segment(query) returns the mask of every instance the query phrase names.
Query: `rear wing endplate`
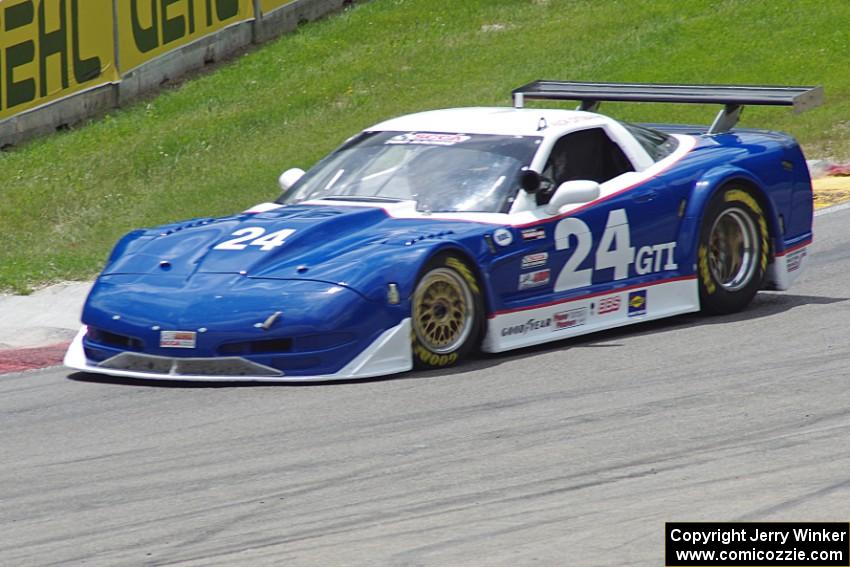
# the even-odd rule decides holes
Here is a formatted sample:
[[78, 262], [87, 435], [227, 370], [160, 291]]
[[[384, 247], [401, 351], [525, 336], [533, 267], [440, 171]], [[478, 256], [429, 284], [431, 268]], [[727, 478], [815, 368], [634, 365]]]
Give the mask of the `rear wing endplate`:
[[724, 105], [708, 131], [709, 135], [729, 131], [738, 121], [744, 105], [792, 106], [795, 114], [821, 105], [824, 97], [823, 87], [799, 86], [692, 85], [629, 83], [598, 83], [538, 80], [513, 90], [514, 107], [522, 109], [525, 100], [580, 100], [579, 110], [596, 111], [602, 101], [689, 103], [720, 104]]

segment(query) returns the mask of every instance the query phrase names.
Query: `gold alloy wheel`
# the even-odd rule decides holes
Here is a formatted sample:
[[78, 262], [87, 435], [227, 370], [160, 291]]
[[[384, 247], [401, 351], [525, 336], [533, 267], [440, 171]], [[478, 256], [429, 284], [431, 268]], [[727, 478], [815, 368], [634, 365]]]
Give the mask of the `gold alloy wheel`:
[[413, 329], [420, 344], [433, 353], [440, 354], [452, 353], [463, 345], [472, 331], [474, 311], [473, 297], [469, 285], [460, 274], [448, 268], [435, 268], [427, 273], [416, 287], [413, 304]]
[[709, 267], [716, 282], [728, 292], [734, 292], [746, 286], [750, 281], [757, 267], [758, 249], [758, 237], [754, 220], [744, 211], [737, 208], [731, 208], [722, 212], [713, 224], [708, 241], [708, 253]]

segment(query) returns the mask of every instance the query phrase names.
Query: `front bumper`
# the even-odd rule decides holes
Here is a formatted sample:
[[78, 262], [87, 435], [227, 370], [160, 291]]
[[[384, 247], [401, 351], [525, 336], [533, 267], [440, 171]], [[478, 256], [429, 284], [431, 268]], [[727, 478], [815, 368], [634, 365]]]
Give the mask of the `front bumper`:
[[[234, 360], [245, 359], [251, 363], [272, 368], [277, 375], [327, 376], [339, 373], [368, 348], [388, 329], [395, 327], [409, 314], [405, 305], [387, 305], [372, 301], [350, 288], [325, 282], [302, 280], [263, 280], [228, 274], [198, 274], [190, 278], [124, 275], [102, 276], [94, 286], [83, 310], [82, 322], [89, 329], [82, 342], [85, 358], [91, 364], [99, 366], [108, 361], [114, 370], [136, 370], [141, 366], [153, 373], [170, 374], [170, 366], [161, 359], [222, 360], [212, 366], [201, 362], [204, 375], [239, 374], [219, 368]], [[194, 375], [198, 363], [188, 360], [178, 365], [175, 373]], [[183, 342], [172, 343], [174, 334], [195, 336]], [[119, 360], [114, 358], [125, 353], [134, 353]]]
[[85, 327], [80, 330], [65, 355], [64, 364], [69, 368], [85, 372], [140, 379], [218, 382], [311, 382], [361, 379], [388, 375], [408, 371], [413, 367], [410, 343], [411, 326], [409, 318], [405, 318], [397, 325], [384, 331], [376, 339], [340, 370], [331, 374], [311, 375], [288, 375], [281, 370], [253, 362], [243, 357], [172, 357], [139, 353], [121, 353], [100, 362], [87, 359], [83, 343], [86, 333]]

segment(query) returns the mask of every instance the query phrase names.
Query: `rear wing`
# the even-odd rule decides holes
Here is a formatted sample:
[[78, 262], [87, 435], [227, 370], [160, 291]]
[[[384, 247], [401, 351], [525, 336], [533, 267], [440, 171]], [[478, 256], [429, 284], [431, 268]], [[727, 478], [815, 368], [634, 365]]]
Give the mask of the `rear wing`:
[[709, 135], [730, 131], [738, 121], [744, 105], [792, 106], [795, 114], [822, 105], [824, 95], [822, 87], [800, 86], [692, 85], [625, 83], [598, 83], [538, 80], [513, 90], [514, 107], [522, 109], [525, 100], [580, 100], [579, 110], [596, 111], [601, 101], [617, 101], [724, 104], [708, 131]]

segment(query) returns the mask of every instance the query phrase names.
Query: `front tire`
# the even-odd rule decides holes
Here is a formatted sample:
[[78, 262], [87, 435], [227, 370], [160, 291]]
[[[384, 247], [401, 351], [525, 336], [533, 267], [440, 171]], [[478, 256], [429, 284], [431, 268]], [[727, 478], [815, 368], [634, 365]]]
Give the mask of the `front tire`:
[[748, 305], [756, 293], [762, 286], [768, 264], [769, 244], [769, 234], [765, 215], [761, 205], [749, 190], [733, 187], [722, 188], [707, 205], [700, 232], [698, 263], [700, 303], [703, 311], [710, 314], [727, 314], [739, 311]]
[[479, 284], [473, 272], [465, 262], [453, 254], [446, 254], [435, 257], [424, 267], [412, 297], [412, 349], [416, 367], [425, 369], [448, 367], [458, 362], [480, 344], [483, 321], [483, 305]]

